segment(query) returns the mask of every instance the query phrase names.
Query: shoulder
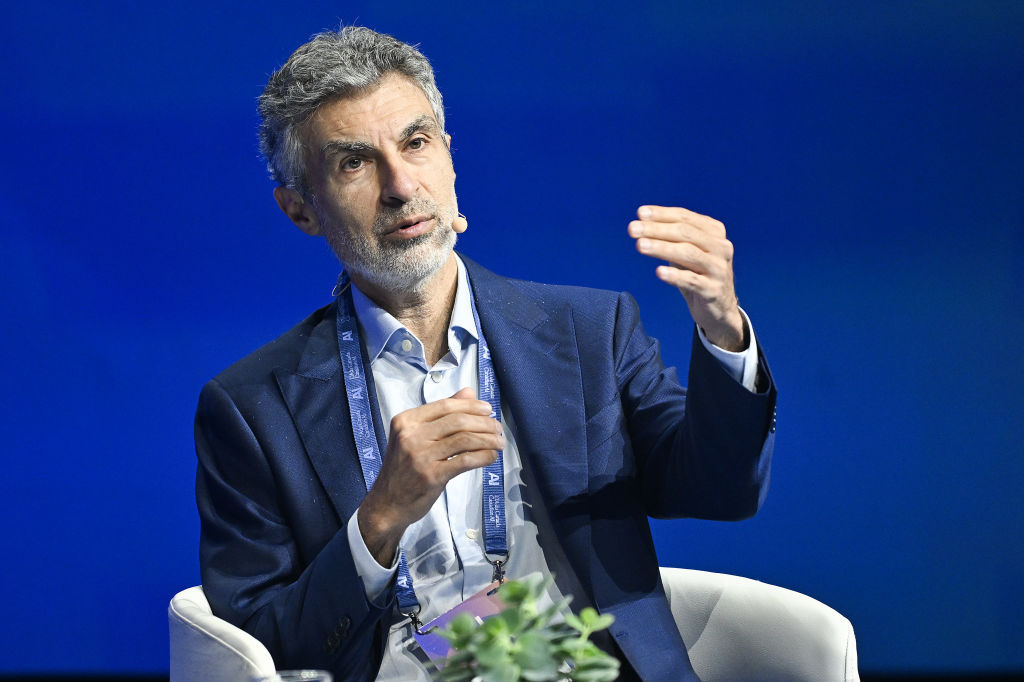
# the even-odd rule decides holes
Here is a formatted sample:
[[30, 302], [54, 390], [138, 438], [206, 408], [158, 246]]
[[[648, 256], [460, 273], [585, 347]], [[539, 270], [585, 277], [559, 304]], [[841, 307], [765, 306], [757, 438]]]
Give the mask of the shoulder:
[[636, 309], [635, 301], [629, 293], [602, 289], [568, 285], [550, 284], [506, 277], [495, 273], [462, 256], [470, 275], [474, 290], [491, 300], [497, 299], [510, 305], [530, 302], [550, 315], [563, 314], [567, 311], [572, 311], [573, 315], [585, 318], [614, 319], [619, 309], [623, 306], [631, 311]]
[[332, 302], [316, 310], [281, 336], [260, 347], [234, 363], [215, 376], [213, 380], [229, 391], [254, 384], [264, 384], [271, 381], [275, 370], [283, 369], [295, 373], [320, 338], [334, 331], [335, 307]]

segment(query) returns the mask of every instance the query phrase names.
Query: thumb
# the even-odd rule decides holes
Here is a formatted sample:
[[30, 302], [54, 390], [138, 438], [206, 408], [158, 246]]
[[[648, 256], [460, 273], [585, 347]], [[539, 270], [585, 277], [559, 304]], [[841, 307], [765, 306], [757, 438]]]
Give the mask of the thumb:
[[472, 388], [466, 387], [461, 389], [451, 396], [452, 398], [459, 399], [476, 399], [476, 393]]

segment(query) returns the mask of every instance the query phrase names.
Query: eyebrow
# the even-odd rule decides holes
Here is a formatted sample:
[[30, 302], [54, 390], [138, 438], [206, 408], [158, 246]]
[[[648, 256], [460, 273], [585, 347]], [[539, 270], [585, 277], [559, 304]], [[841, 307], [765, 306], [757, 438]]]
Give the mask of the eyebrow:
[[[332, 140], [321, 146], [320, 151], [322, 158], [328, 158], [332, 156], [350, 153], [364, 153], [372, 151], [376, 148], [370, 143], [360, 141]], [[424, 132], [439, 133], [439, 127], [435, 119], [430, 115], [422, 114], [405, 127], [400, 134], [400, 140], [406, 140], [418, 132]]]
[[374, 150], [374, 146], [365, 142], [337, 140], [327, 141], [320, 149], [321, 155], [324, 158], [349, 153], [362, 153]]
[[426, 114], [421, 114], [402, 131], [401, 138], [403, 140], [407, 139], [418, 132], [428, 132], [437, 133], [440, 129], [434, 117]]

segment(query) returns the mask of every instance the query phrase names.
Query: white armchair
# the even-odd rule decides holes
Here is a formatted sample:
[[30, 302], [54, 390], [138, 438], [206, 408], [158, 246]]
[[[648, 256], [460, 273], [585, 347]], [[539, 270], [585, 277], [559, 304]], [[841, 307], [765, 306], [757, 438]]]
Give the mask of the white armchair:
[[801, 593], [737, 576], [684, 569], [661, 567], [662, 578], [670, 607], [696, 673], [703, 682], [728, 681], [756, 681], [859, 682], [856, 643], [851, 621], [831, 608]]
[[[859, 680], [855, 639], [850, 621], [829, 607], [800, 593], [736, 576], [673, 568], [661, 568], [669, 604], [698, 677], [705, 682], [724, 681], [849, 682]], [[174, 595], [168, 610], [170, 634], [170, 682], [213, 680], [225, 682], [248, 682], [253, 676], [273, 674], [276, 666], [266, 648], [250, 635], [213, 615], [201, 587], [195, 586]]]
[[213, 615], [201, 586], [195, 586], [180, 592], [173, 597], [168, 608], [170, 643], [170, 680], [180, 682], [218, 681], [223, 682], [249, 682], [255, 676], [271, 675], [276, 672], [274, 661], [264, 645], [248, 633]]

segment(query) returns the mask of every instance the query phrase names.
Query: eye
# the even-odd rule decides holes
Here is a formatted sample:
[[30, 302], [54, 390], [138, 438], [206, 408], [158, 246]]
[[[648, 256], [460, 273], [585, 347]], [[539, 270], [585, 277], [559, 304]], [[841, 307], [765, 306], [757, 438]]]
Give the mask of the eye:
[[422, 137], [416, 137], [409, 141], [408, 146], [409, 149], [415, 151], [424, 148], [427, 143], [426, 138]]
[[344, 159], [341, 164], [341, 170], [350, 171], [358, 170], [363, 165], [364, 161], [362, 158], [355, 156], [351, 156]]

